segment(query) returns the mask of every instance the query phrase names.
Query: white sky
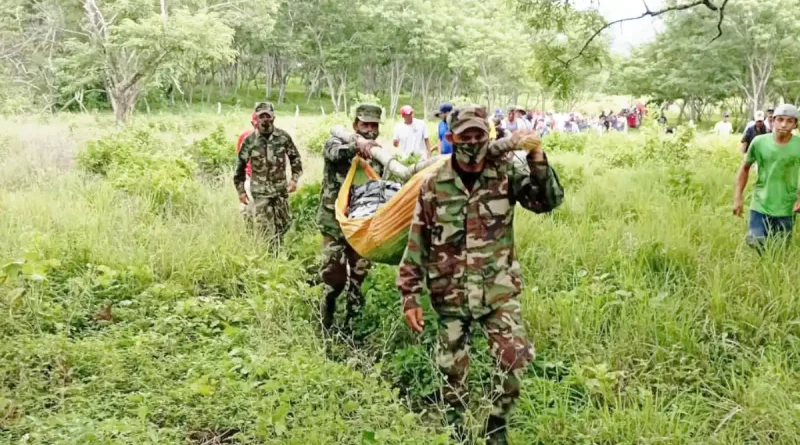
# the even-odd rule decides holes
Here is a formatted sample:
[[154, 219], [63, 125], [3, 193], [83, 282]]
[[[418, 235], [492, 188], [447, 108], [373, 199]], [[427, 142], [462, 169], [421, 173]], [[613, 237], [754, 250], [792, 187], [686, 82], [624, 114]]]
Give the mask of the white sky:
[[[660, 26], [659, 18], [646, 17], [638, 20], [625, 22], [615, 25], [609, 30], [603, 32], [612, 35], [612, 51], [620, 53], [627, 53], [634, 47], [652, 40]], [[638, 16], [645, 12], [644, 0], [580, 0], [575, 4], [585, 7], [592, 5], [597, 6], [599, 11], [609, 22], [617, 19]], [[664, 0], [645, 0], [651, 11], [659, 9], [664, 5]]]

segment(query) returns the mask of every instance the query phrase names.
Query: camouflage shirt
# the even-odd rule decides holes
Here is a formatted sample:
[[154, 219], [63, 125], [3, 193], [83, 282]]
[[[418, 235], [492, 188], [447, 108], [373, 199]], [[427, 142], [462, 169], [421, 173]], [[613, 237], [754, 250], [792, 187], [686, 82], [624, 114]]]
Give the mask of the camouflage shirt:
[[285, 131], [275, 128], [271, 134], [265, 136], [256, 131], [247, 136], [242, 143], [241, 149], [238, 154], [238, 162], [233, 181], [239, 194], [245, 193], [244, 183], [246, 178], [245, 170], [249, 160], [251, 166], [251, 189], [253, 197], [265, 197], [270, 198], [288, 195], [288, 187], [286, 175], [286, 167], [287, 157], [291, 168], [291, 180], [296, 182], [302, 174], [302, 165], [299, 153], [290, 135]]
[[[420, 306], [418, 299], [426, 282], [434, 309], [443, 315], [480, 317], [501, 306], [519, 293], [521, 286], [520, 266], [515, 257], [513, 223], [516, 202], [537, 213], [548, 212], [560, 205], [563, 199], [563, 191], [554, 170], [546, 163], [536, 164], [528, 157], [503, 150], [501, 156], [487, 159], [487, 164], [475, 183], [471, 194], [464, 185], [451, 162], [430, 173], [422, 184], [411, 227], [407, 246], [396, 283], [401, 291], [403, 311]], [[511, 144], [508, 139], [494, 144]]]
[[[324, 169], [319, 208], [317, 214], [317, 223], [322, 233], [338, 238], [342, 236], [342, 232], [336, 220], [334, 207], [337, 196], [350, 168], [351, 164], [357, 153], [355, 135], [352, 140], [344, 140], [337, 137], [332, 137], [326, 142], [323, 151], [324, 161]], [[370, 165], [379, 175], [383, 175], [383, 166], [374, 160]]]

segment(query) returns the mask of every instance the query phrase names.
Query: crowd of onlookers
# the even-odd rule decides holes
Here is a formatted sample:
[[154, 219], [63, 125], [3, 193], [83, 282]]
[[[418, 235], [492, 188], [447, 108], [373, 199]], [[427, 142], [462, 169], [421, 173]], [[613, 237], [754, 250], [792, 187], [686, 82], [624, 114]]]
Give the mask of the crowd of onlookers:
[[[640, 103], [636, 107], [623, 108], [618, 112], [602, 112], [596, 119], [580, 112], [565, 112], [543, 111], [535, 109], [526, 109], [520, 106], [511, 106], [505, 109], [497, 107], [489, 120], [491, 140], [510, 136], [515, 132], [522, 130], [532, 130], [542, 137], [555, 132], [576, 133], [595, 131], [599, 134], [612, 131], [625, 132], [630, 128], [638, 128], [648, 110]], [[416, 155], [423, 159], [430, 157], [435, 147], [431, 146], [429, 133], [424, 121], [414, 117], [414, 110], [411, 105], [404, 105], [400, 110], [401, 121], [395, 125], [392, 138], [394, 147], [399, 148], [405, 157]], [[452, 152], [452, 146], [446, 140], [444, 136], [448, 130], [446, 120], [448, 115], [455, 107], [450, 103], [442, 103], [436, 115], [439, 119], [438, 134], [439, 143], [437, 151], [441, 154], [448, 154]]]

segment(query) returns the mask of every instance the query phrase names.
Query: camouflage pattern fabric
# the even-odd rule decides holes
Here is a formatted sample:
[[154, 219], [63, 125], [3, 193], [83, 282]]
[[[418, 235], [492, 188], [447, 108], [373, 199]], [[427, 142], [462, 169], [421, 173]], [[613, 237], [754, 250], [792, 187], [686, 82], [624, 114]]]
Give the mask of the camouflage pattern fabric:
[[440, 341], [438, 360], [452, 390], [447, 401], [454, 402], [464, 397], [463, 383], [468, 369], [468, 351], [469, 325], [473, 319], [483, 324], [489, 335], [492, 352], [500, 369], [506, 375], [502, 380], [504, 392], [495, 402], [496, 415], [506, 416], [519, 393], [518, 377], [533, 357], [533, 351], [520, 322], [519, 292], [522, 285], [520, 267], [515, 257], [513, 223], [516, 203], [536, 213], [549, 212], [563, 201], [563, 190], [554, 171], [546, 162], [536, 164], [531, 157], [510, 152], [516, 148], [510, 138], [491, 143], [484, 168], [471, 192], [466, 188], [450, 162], [431, 172], [422, 185], [409, 234], [409, 239], [397, 280], [402, 297], [403, 311], [419, 307], [419, 296], [427, 284], [433, 307], [440, 316], [443, 332]]
[[[492, 414], [501, 417], [506, 417], [520, 393], [520, 379], [527, 366], [534, 359], [534, 348], [527, 338], [521, 319], [519, 302], [517, 298], [513, 298], [477, 321], [486, 329], [490, 351], [498, 366], [492, 387], [503, 389], [491, 395], [495, 408]], [[458, 408], [458, 413], [463, 413], [468, 403], [468, 392], [466, 382], [469, 365], [469, 344], [471, 325], [473, 321], [472, 317], [439, 316], [439, 339], [436, 351], [437, 364], [446, 378], [446, 384], [443, 390], [444, 399], [447, 404]], [[461, 419], [449, 419], [456, 422]]]
[[[286, 174], [287, 158], [291, 169], [291, 181], [297, 182], [302, 174], [302, 165], [299, 153], [289, 134], [282, 130], [275, 128], [272, 132], [266, 135], [256, 131], [245, 138], [237, 158], [237, 165], [234, 177], [234, 184], [239, 194], [246, 193], [251, 199], [250, 208], [244, 212], [252, 214], [253, 221], [261, 232], [274, 242], [279, 242], [289, 226], [291, 217], [288, 204], [288, 184]], [[249, 190], [244, 186], [247, 179], [245, 171], [249, 160], [251, 167]]]
[[283, 196], [288, 196], [288, 187], [286, 171], [287, 159], [291, 168], [291, 181], [297, 182], [303, 171], [300, 155], [290, 135], [281, 129], [275, 128], [268, 136], [256, 131], [245, 138], [237, 158], [237, 166], [234, 178], [234, 183], [239, 194], [245, 193], [244, 183], [246, 178], [245, 171], [248, 160], [251, 164], [251, 191], [254, 197], [262, 197], [273, 198]]
[[346, 312], [348, 321], [353, 319], [360, 311], [364, 304], [364, 298], [361, 291], [361, 287], [367, 275], [371, 263], [362, 257], [349, 246], [343, 238], [337, 238], [327, 235], [323, 235], [322, 243], [324, 259], [321, 273], [323, 282], [323, 302], [334, 308], [338, 296], [347, 288]]
[[[325, 144], [323, 152], [325, 162], [321, 187], [320, 203], [317, 214], [317, 224], [323, 234], [342, 240], [344, 236], [335, 218], [334, 205], [340, 189], [346, 177], [353, 159], [357, 153], [354, 136], [352, 140], [345, 140], [332, 136]], [[379, 175], [383, 175], [383, 166], [377, 162], [373, 161], [369, 164]]]
[[271, 198], [255, 197], [252, 206], [253, 215], [252, 216], [255, 226], [270, 243], [273, 250], [279, 246], [284, 235], [288, 229], [291, 221], [289, 204], [287, 199], [281, 197]]

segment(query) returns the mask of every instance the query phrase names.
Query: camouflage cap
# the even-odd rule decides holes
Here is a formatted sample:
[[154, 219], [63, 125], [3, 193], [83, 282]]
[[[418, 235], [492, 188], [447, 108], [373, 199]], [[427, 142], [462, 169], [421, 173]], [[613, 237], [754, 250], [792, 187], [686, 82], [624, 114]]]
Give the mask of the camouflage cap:
[[447, 122], [449, 131], [454, 134], [460, 134], [470, 128], [478, 128], [488, 133], [489, 129], [488, 115], [484, 107], [474, 104], [457, 107], [448, 116]]
[[363, 122], [367, 122], [380, 123], [382, 114], [382, 109], [378, 105], [370, 104], [361, 104], [356, 108], [355, 113], [356, 119]]
[[261, 112], [266, 112], [272, 116], [274, 116], [274, 107], [272, 103], [270, 102], [260, 102], [255, 104], [254, 109], [254, 113], [257, 115], [263, 113]]

